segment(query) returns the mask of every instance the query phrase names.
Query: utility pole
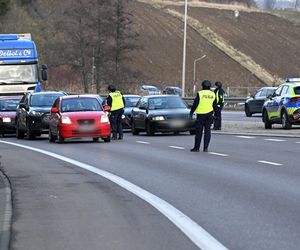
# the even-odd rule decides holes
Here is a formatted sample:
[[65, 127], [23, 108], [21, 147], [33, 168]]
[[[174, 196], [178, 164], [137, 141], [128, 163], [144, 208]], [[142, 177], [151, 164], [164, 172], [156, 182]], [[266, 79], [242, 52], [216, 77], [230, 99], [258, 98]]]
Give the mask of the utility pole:
[[185, 8], [184, 25], [184, 36], [183, 41], [183, 56], [182, 73], [182, 97], [186, 96], [185, 95], [185, 77], [186, 61], [186, 40], [187, 24], [187, 6], [188, 0], [185, 0]]
[[194, 60], [194, 64], [193, 75], [193, 96], [195, 95], [196, 85], [195, 87], [196, 77], [196, 63], [201, 60], [205, 58], [206, 56], [207, 55], [203, 55], [203, 56]]

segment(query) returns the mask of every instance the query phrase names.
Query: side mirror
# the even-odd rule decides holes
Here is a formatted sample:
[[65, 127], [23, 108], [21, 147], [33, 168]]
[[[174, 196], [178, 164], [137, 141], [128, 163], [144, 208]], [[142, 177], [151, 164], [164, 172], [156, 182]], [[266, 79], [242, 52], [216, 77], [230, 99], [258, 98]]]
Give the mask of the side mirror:
[[19, 103], [19, 108], [24, 109], [26, 109], [26, 107], [25, 103]]
[[47, 71], [48, 68], [46, 64], [43, 64], [42, 67], [41, 74], [43, 82], [44, 81], [48, 80]]
[[109, 107], [111, 106], [104, 105], [106, 106], [103, 106], [104, 111], [108, 112], [108, 110], [109, 112], [111, 108]]
[[146, 107], [142, 106], [141, 107], [137, 107], [142, 110], [146, 110]]
[[52, 108], [51, 109], [51, 113], [58, 113], [58, 109], [54, 107]]

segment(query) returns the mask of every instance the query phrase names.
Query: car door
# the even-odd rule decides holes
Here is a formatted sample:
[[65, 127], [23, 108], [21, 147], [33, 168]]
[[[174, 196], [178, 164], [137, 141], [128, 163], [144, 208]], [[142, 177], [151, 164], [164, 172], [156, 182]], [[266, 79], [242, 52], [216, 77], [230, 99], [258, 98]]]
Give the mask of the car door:
[[142, 97], [135, 108], [133, 108], [132, 113], [132, 118], [137, 129], [138, 128], [145, 128], [145, 121], [147, 114], [147, 108], [148, 98]]
[[254, 96], [253, 97], [253, 98], [248, 105], [249, 105], [250, 111], [252, 113], [259, 113], [261, 110], [260, 102], [262, 98], [261, 95], [263, 91], [264, 90], [258, 90], [260, 91], [256, 92]]
[[283, 87], [283, 85], [276, 89], [276, 90], [270, 99], [267, 104], [267, 108], [268, 114], [270, 120], [279, 120], [280, 118], [280, 107], [282, 102], [282, 98], [281, 94]]

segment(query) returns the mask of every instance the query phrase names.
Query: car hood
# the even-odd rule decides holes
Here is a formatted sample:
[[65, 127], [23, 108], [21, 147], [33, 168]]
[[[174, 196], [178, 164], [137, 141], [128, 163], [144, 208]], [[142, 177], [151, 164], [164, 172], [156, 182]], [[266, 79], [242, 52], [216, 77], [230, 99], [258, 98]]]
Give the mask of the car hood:
[[125, 108], [124, 109], [124, 114], [126, 115], [131, 114], [131, 112], [134, 107], [127, 107]]
[[185, 115], [190, 113], [190, 110], [188, 109], [162, 109], [160, 110], [149, 110], [149, 115]]
[[0, 112], [0, 117], [6, 117], [15, 118], [16, 114], [16, 112], [14, 111], [3, 111], [5, 112], [1, 111]]
[[30, 107], [30, 111], [34, 111], [44, 113], [50, 113], [51, 107]]
[[72, 119], [100, 119], [101, 116], [105, 114], [105, 112], [103, 111], [83, 111], [81, 112], [64, 112], [60, 114], [66, 116], [67, 116]]

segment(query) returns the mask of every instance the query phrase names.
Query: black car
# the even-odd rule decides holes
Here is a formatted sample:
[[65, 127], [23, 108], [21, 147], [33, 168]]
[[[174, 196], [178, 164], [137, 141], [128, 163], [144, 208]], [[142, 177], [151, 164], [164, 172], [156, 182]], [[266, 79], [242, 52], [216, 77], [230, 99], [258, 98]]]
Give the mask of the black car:
[[50, 111], [53, 104], [56, 99], [61, 96], [66, 95], [64, 92], [38, 92], [36, 93], [27, 93], [21, 100], [17, 108], [16, 113], [16, 138], [20, 139], [24, 138], [25, 132], [28, 139], [34, 139], [35, 135], [40, 135], [43, 133], [48, 133], [49, 127], [49, 121]]
[[131, 114], [132, 110], [136, 105], [141, 97], [142, 96], [136, 95], [123, 95], [123, 96], [125, 100], [125, 104], [124, 113], [122, 116], [122, 127], [126, 129], [130, 129], [131, 127]]
[[172, 132], [177, 133], [186, 131], [190, 131], [191, 134], [194, 134], [195, 130], [195, 120], [190, 118], [189, 114], [190, 112], [185, 102], [179, 96], [169, 95], [156, 95], [154, 96], [146, 96], [142, 97], [132, 111], [132, 134], [137, 135], [141, 131], [146, 131], [147, 135], [152, 135], [156, 132]]
[[253, 115], [251, 114], [258, 113], [262, 113], [262, 108], [265, 101], [267, 97], [273, 94], [276, 89], [276, 87], [264, 87], [262, 88], [258, 89], [256, 93], [246, 100], [245, 105], [245, 113], [247, 117], [249, 117]]
[[162, 92], [164, 94], [173, 95], [177, 95], [181, 96], [182, 92], [182, 89], [178, 87], [172, 86], [167, 86], [167, 88], [166, 86]]

